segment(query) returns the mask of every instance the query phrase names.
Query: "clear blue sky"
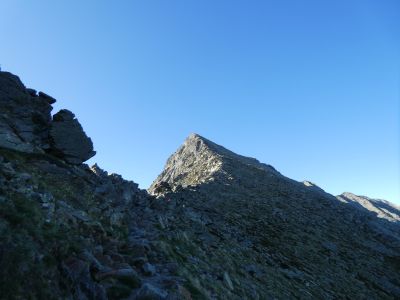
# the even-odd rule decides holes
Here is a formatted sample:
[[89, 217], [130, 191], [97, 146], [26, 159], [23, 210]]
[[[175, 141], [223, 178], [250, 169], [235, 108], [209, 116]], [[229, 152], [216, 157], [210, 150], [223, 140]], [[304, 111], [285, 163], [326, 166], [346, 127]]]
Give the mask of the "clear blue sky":
[[19, 75], [26, 85], [46, 92], [58, 99], [55, 109], [68, 108], [74, 112], [93, 141], [98, 153], [89, 163], [97, 162], [106, 170], [119, 173], [146, 188], [162, 169], [166, 160], [191, 132], [196, 132], [240, 154], [255, 157], [274, 166], [286, 176], [299, 180], [309, 179], [334, 195], [346, 191], [387, 199], [400, 204], [399, 114], [400, 50], [400, 0], [353, 0], [199, 1], [107, 1], [1, 0], [0, 5], [0, 62], [4, 69]]

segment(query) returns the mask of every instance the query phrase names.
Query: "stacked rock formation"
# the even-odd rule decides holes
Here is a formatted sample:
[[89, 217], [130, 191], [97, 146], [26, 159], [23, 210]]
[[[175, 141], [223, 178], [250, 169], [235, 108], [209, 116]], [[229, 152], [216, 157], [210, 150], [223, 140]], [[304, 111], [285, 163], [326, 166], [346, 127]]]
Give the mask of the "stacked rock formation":
[[53, 98], [41, 92], [25, 88], [17, 76], [4, 72], [0, 73], [0, 299], [127, 299], [190, 299], [190, 294], [183, 285], [185, 280], [178, 276], [176, 263], [170, 260], [160, 248], [159, 214], [151, 208], [153, 200], [146, 191], [139, 189], [137, 184], [123, 179], [120, 175], [108, 173], [96, 165], [90, 168], [82, 162], [94, 155], [92, 143], [71, 111], [63, 110], [51, 117]]
[[51, 116], [52, 106], [57, 100], [42, 92], [38, 93], [33, 89], [26, 88], [17, 76], [7, 72], [0, 72], [0, 147], [16, 150], [29, 153], [40, 153], [47, 152], [52, 153], [72, 164], [80, 164], [94, 155], [93, 146], [92, 141], [88, 138], [77, 120], [72, 113], [66, 110], [62, 110], [52, 118]]

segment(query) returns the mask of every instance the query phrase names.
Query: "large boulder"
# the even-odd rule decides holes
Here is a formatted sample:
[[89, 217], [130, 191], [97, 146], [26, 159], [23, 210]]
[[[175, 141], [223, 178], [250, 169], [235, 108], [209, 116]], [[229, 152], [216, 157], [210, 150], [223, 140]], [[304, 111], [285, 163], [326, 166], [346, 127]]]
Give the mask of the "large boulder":
[[48, 132], [51, 120], [51, 114], [52, 107], [49, 103], [54, 103], [54, 99], [50, 100], [49, 96], [43, 97], [44, 93], [37, 95], [35, 90], [26, 88], [18, 77], [8, 72], [0, 72], [0, 147], [8, 148], [20, 151], [29, 152], [41, 152], [49, 148], [48, 139]]
[[87, 136], [82, 127], [71, 111], [63, 109], [53, 116], [53, 122], [51, 123], [50, 136], [50, 143], [51, 147], [50, 152], [71, 164], [80, 164], [85, 161], [94, 156], [96, 152], [93, 149], [93, 144], [90, 138]]
[[51, 118], [52, 105], [57, 100], [43, 92], [38, 93], [35, 89], [26, 88], [18, 77], [8, 72], [0, 72], [0, 147], [30, 153], [43, 153], [48, 152], [72, 164], [80, 164], [94, 155], [92, 140], [87, 136], [73, 113], [67, 110], [62, 110]]

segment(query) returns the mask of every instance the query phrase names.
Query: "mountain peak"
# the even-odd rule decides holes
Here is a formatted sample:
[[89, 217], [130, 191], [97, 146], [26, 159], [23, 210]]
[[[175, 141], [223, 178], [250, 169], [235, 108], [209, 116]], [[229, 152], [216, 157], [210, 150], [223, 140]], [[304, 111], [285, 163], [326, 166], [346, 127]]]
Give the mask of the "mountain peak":
[[183, 185], [181, 186], [197, 185], [213, 178], [213, 174], [220, 170], [222, 165], [221, 156], [218, 150], [219, 146], [199, 135], [195, 133], [192, 133], [186, 138], [184, 142], [172, 156], [168, 159], [163, 171], [153, 183], [149, 189], [150, 192], [154, 192], [154, 189], [161, 183], [167, 183], [172, 186]]
[[149, 189], [150, 193], [154, 193], [154, 189], [161, 183], [168, 183], [171, 188], [181, 185], [182, 187], [196, 185], [210, 181], [219, 180], [230, 180], [235, 177], [241, 177], [241, 170], [249, 168], [275, 175], [282, 176], [271, 166], [266, 164], [260, 163], [257, 159], [239, 155], [193, 132], [186, 138], [184, 142], [172, 156], [168, 159], [163, 171], [153, 183]]
[[232, 152], [225, 148], [211, 141], [196, 133], [191, 133], [185, 140], [183, 145], [181, 145], [188, 148], [191, 150], [198, 151], [207, 150], [211, 152], [215, 155], [223, 155], [228, 153], [226, 152]]
[[188, 140], [194, 140], [201, 139], [205, 139], [205, 138], [196, 133], [192, 133], [185, 139]]

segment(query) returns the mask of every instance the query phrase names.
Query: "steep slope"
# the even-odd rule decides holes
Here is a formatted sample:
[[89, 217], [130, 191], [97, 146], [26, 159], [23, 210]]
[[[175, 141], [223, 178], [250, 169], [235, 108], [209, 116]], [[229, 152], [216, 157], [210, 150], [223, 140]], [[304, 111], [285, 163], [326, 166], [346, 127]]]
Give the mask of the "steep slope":
[[380, 199], [372, 199], [365, 196], [361, 196], [346, 192], [336, 197], [341, 201], [350, 204], [357, 208], [362, 209], [367, 209], [367, 210], [377, 214], [378, 217], [386, 219], [393, 222], [400, 222], [400, 207], [393, 204], [388, 201]]
[[93, 145], [72, 112], [63, 109], [52, 117], [50, 113], [55, 99], [41, 92], [26, 88], [16, 75], [0, 71], [0, 299], [166, 299], [185, 299], [184, 280], [176, 275], [174, 262], [159, 248], [160, 235], [158, 213], [152, 207], [153, 198], [131, 181], [124, 180], [121, 176], [103, 171], [96, 165], [90, 168], [82, 162], [94, 155]]
[[309, 182], [300, 183], [285, 177], [270, 166], [260, 163], [256, 160], [238, 155], [198, 135], [192, 134], [168, 160], [165, 169], [148, 190], [158, 198], [159, 203], [167, 203], [162, 220], [165, 241], [174, 242], [175, 246], [165, 249], [180, 262], [179, 274], [190, 280], [192, 292], [199, 298], [236, 299], [285, 299], [300, 298], [331, 299], [344, 298], [367, 299], [395, 299], [400, 297], [400, 230], [399, 223], [380, 218], [366, 208], [358, 209], [341, 201]]
[[93, 144], [72, 112], [64, 109], [52, 116], [52, 105], [56, 100], [45, 93], [26, 88], [16, 75], [0, 71], [0, 299], [290, 299], [294, 298], [335, 299], [347, 298], [364, 299], [398, 299], [400, 295], [400, 239], [398, 209], [387, 203], [348, 194], [333, 197], [311, 182], [297, 182], [282, 175], [272, 167], [254, 159], [238, 155], [198, 135], [192, 134], [168, 161], [165, 169], [149, 189], [153, 196], [116, 174], [109, 174], [96, 165], [90, 167], [83, 163], [95, 154]]

